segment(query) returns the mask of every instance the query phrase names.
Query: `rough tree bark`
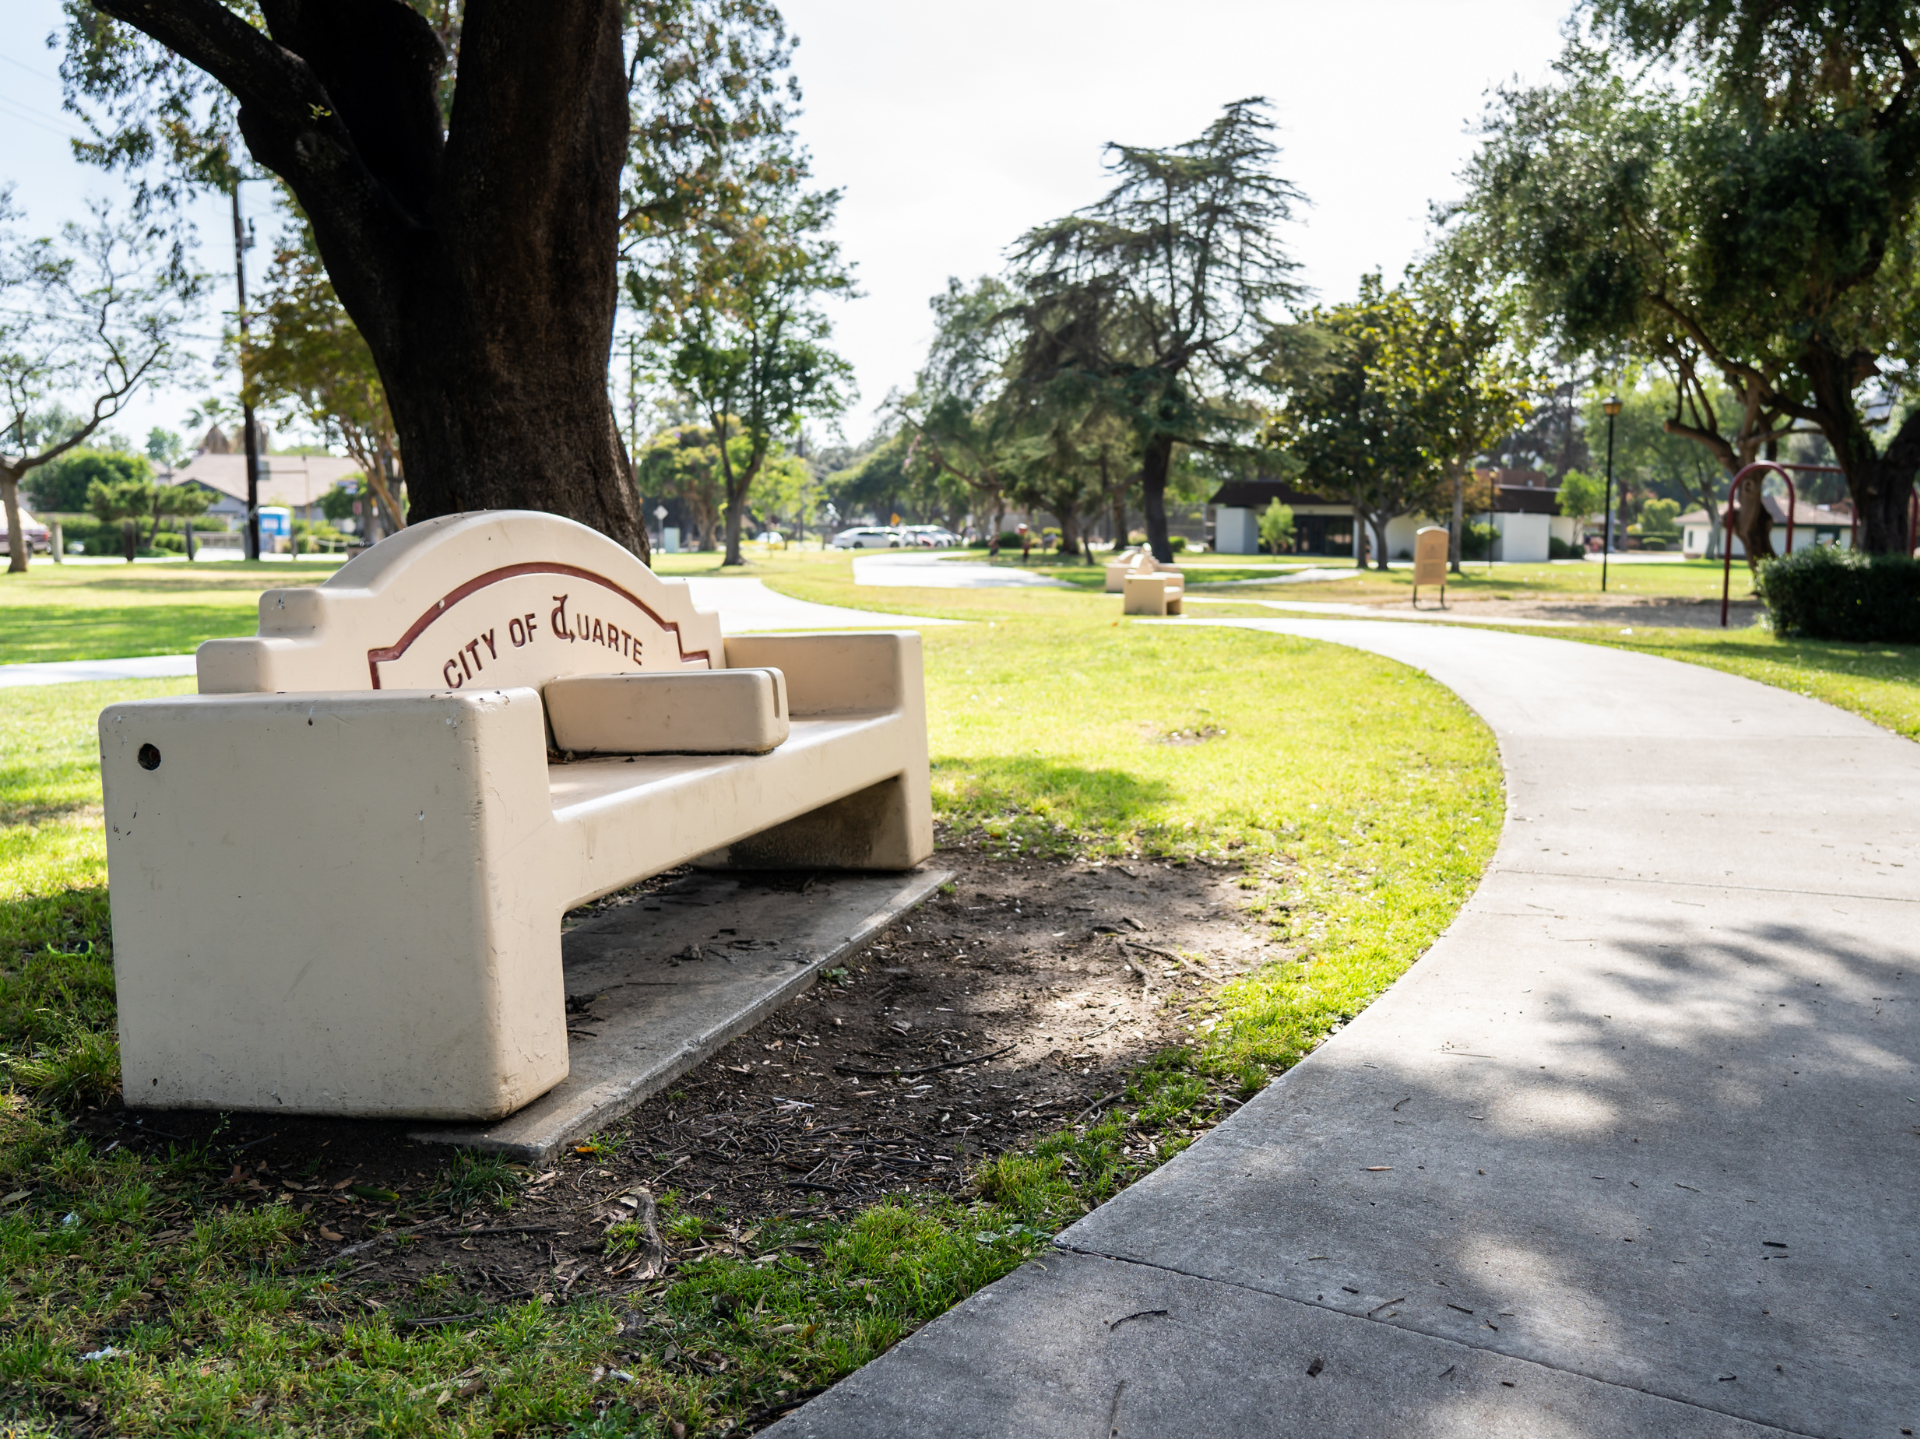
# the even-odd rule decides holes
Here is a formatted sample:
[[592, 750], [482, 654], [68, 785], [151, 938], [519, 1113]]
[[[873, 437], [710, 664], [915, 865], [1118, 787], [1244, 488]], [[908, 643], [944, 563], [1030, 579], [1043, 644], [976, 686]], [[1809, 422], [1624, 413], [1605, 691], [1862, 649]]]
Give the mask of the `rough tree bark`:
[[1173, 559], [1165, 505], [1165, 494], [1170, 472], [1172, 453], [1175, 441], [1165, 434], [1155, 434], [1143, 448], [1141, 473], [1145, 522], [1148, 546], [1156, 560], [1163, 564], [1171, 564]]
[[0, 459], [0, 505], [3, 505], [8, 528], [8, 573], [25, 573], [29, 566], [28, 544], [22, 525], [18, 500], [18, 479]]
[[1861, 548], [1870, 553], [1909, 553], [1909, 515], [1916, 475], [1920, 473], [1920, 411], [1911, 412], [1883, 450], [1879, 450], [1850, 400], [1852, 389], [1870, 368], [1870, 357], [1840, 355], [1810, 345], [1803, 361], [1817, 405], [1806, 416], [1819, 424], [1844, 472], [1859, 520]]
[[435, 87], [447, 57], [429, 23], [401, 0], [261, 0], [265, 35], [214, 0], [101, 0], [98, 6], [204, 68], [239, 100], [239, 128], [256, 160], [285, 179], [307, 213], [334, 289], [370, 346], [387, 392], [407, 469], [410, 520], [502, 506], [547, 510], [595, 527], [646, 559], [647, 535], [605, 384], [615, 306], [620, 177], [629, 131], [618, 0], [561, 0], [533, 7], [504, 0], [467, 0], [452, 116], [443, 131]]

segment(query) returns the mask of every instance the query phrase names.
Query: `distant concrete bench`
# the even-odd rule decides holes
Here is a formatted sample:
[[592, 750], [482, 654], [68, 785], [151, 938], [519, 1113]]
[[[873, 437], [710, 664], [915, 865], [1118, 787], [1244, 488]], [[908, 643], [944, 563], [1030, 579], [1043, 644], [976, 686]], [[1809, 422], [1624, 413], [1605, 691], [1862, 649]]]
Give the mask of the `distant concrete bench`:
[[688, 861], [741, 868], [911, 869], [932, 852], [925, 708], [917, 633], [831, 633], [722, 638], [717, 618], [601, 534], [550, 515], [500, 510], [415, 524], [350, 561], [320, 587], [265, 592], [257, 637], [210, 641], [198, 651], [199, 695], [110, 705], [99, 717], [125, 1100], [129, 1105], [462, 1120], [495, 1120], [541, 1095], [569, 1073], [559, 929], [566, 910]]
[[1147, 575], [1158, 574], [1183, 579], [1183, 570], [1171, 565], [1161, 565], [1148, 550], [1141, 549], [1105, 565], [1105, 593], [1123, 594], [1127, 577], [1131, 575]]
[[1123, 615], [1179, 615], [1183, 613], [1184, 581], [1180, 573], [1164, 571], [1130, 574], [1125, 577], [1123, 595]]

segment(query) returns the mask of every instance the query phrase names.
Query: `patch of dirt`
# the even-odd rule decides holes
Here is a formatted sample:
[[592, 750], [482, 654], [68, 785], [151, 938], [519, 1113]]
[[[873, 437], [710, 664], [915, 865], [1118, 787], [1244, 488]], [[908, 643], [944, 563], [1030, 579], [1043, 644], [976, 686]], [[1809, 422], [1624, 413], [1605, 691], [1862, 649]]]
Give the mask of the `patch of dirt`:
[[[998, 860], [967, 850], [943, 850], [935, 862], [957, 871], [952, 893], [936, 895], [849, 963], [841, 982], [824, 981], [641, 1106], [587, 1152], [570, 1151], [532, 1179], [506, 1215], [476, 1197], [462, 1207], [448, 1187], [457, 1168], [450, 1150], [409, 1142], [403, 1124], [95, 1111], [85, 1127], [146, 1150], [180, 1140], [207, 1141], [232, 1169], [224, 1188], [236, 1205], [282, 1197], [311, 1214], [309, 1264], [352, 1263], [341, 1300], [463, 1310], [480, 1301], [626, 1290], [650, 1274], [604, 1254], [606, 1228], [644, 1212], [645, 1194], [676, 1190], [687, 1210], [726, 1218], [702, 1239], [669, 1249], [670, 1260], [744, 1249], [752, 1218], [855, 1211], [890, 1193], [964, 1193], [974, 1164], [1117, 1099], [1125, 1074], [1184, 1032], [1194, 1000], [1278, 953], [1239, 907], [1238, 868], [1195, 863]], [[432, 1274], [442, 1293], [436, 1304], [406, 1297]]]
[[[1449, 598], [1447, 609], [1463, 617], [1483, 617], [1514, 621], [1533, 619], [1646, 628], [1720, 628], [1720, 602], [1717, 596], [1710, 598], [1608, 595], [1565, 600], [1540, 596], [1522, 596], [1511, 600]], [[1739, 597], [1748, 589], [1739, 575], [1735, 575], [1735, 596], [1729, 603], [1729, 628], [1748, 629], [1766, 610], [1757, 599]], [[1375, 608], [1407, 609], [1406, 601], [1379, 603]], [[1439, 610], [1437, 605], [1422, 604], [1422, 612]]]

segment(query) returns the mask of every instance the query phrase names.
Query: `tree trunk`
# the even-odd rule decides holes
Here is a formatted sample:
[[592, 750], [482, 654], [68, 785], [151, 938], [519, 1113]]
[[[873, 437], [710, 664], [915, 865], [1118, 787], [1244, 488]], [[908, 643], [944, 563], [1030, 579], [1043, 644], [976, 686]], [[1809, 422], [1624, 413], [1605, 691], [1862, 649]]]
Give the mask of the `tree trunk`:
[[545, 6], [469, 0], [464, 10], [458, 83], [444, 140], [436, 95], [445, 55], [429, 23], [400, 0], [264, 0], [271, 40], [213, 0], [106, 0], [101, 6], [208, 71], [239, 99], [238, 124], [255, 160], [286, 179], [307, 214], [334, 289], [370, 346], [385, 387], [407, 469], [410, 520], [506, 506], [539, 509], [580, 520], [647, 558], [647, 532], [616, 442], [617, 427], [606, 385], [615, 304], [620, 181], [629, 127], [620, 6], [615, 0], [561, 0]]
[[1174, 440], [1165, 436], [1155, 436], [1144, 448], [1142, 455], [1142, 474], [1143, 504], [1148, 545], [1157, 562], [1171, 565], [1173, 558], [1169, 537], [1165, 505], [1165, 493], [1169, 476]]
[[1375, 535], [1375, 568], [1379, 571], [1387, 571], [1390, 565], [1387, 552], [1386, 529], [1391, 516], [1381, 511], [1378, 515], [1370, 517]]
[[0, 500], [3, 504], [8, 528], [8, 573], [24, 573], [29, 570], [30, 548], [22, 524], [18, 499], [18, 478], [7, 472], [0, 472]]
[[1859, 522], [1859, 546], [1867, 553], [1909, 553], [1909, 514], [1916, 474], [1920, 472], [1920, 411], [1911, 411], [1883, 450], [1878, 450], [1852, 402], [1855, 359], [1810, 345], [1802, 359], [1818, 409], [1820, 426], [1845, 476]]
[[1763, 559], [1774, 558], [1772, 539], [1772, 517], [1764, 505], [1763, 490], [1766, 471], [1750, 474], [1740, 483], [1737, 494], [1729, 498], [1734, 507], [1733, 531], [1743, 546], [1750, 570], [1756, 574]]
[[[1451, 531], [1449, 541], [1449, 566], [1452, 573], [1462, 574], [1464, 522], [1464, 476], [1457, 471], [1453, 478]], [[1580, 538], [1576, 532], [1576, 547]]]
[[1860, 520], [1861, 548], [1870, 553], [1911, 554], [1911, 509], [1917, 463], [1907, 460], [1896, 439], [1885, 455], [1859, 464], [1857, 471], [1847, 476]]
[[762, 456], [756, 455], [742, 474], [728, 477], [727, 482], [728, 499], [725, 524], [726, 546], [723, 566], [739, 566], [744, 564], [741, 548], [741, 530], [747, 509], [746, 500], [752, 484], [763, 462]]

